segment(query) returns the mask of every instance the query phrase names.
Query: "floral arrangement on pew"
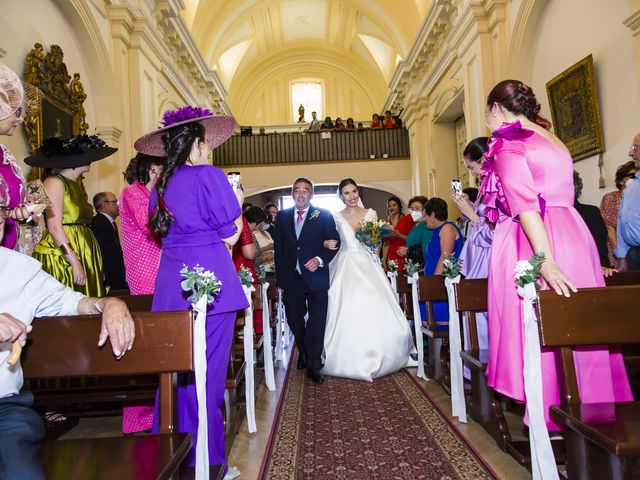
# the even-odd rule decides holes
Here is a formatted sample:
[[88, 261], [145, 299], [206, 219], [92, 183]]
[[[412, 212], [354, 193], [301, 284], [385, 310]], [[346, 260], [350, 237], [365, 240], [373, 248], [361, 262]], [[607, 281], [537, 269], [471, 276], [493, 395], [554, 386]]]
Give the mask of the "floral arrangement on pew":
[[207, 407], [206, 379], [207, 375], [206, 342], [206, 325], [207, 305], [212, 303], [221, 290], [222, 283], [213, 272], [206, 270], [198, 264], [191, 269], [184, 263], [182, 268], [179, 272], [182, 278], [181, 287], [185, 292], [192, 292], [188, 299], [196, 313], [194, 324], [194, 363], [196, 390], [198, 402], [198, 421], [196, 451], [196, 478], [204, 478], [209, 469]]
[[387, 263], [387, 271], [393, 274], [398, 272], [398, 268], [399, 268], [397, 260], [389, 260]]
[[445, 253], [443, 264], [443, 275], [448, 278], [452, 279], [460, 276], [462, 267], [462, 260], [459, 258], [449, 254]]
[[241, 266], [241, 267], [238, 273], [241, 282], [244, 287], [250, 288], [253, 286], [254, 280], [253, 275], [250, 269], [245, 266]]
[[545, 260], [545, 255], [543, 252], [539, 252], [531, 257], [527, 260], [518, 261], [514, 270], [516, 281], [519, 287], [523, 287], [528, 284], [531, 283], [535, 284], [536, 290], [540, 290], [541, 286], [538, 282], [540, 277], [540, 267]]
[[184, 263], [183, 268], [179, 271], [180, 275], [185, 279], [181, 281], [181, 287], [183, 291], [191, 292], [188, 301], [195, 305], [205, 295], [207, 299], [207, 303], [212, 303], [221, 290], [222, 283], [213, 272], [206, 270], [198, 264], [191, 269]]
[[265, 265], [259, 264], [261, 265], [256, 266], [256, 272], [258, 277], [258, 281], [260, 285], [262, 285], [266, 283], [266, 276], [267, 272], [264, 266]]
[[372, 252], [381, 245], [384, 240], [388, 237], [393, 228], [391, 225], [381, 220], [362, 220], [355, 231], [355, 238], [369, 248]]
[[407, 277], [412, 277], [415, 273], [420, 271], [424, 267], [420, 264], [410, 259], [405, 259], [404, 264], [405, 271]]

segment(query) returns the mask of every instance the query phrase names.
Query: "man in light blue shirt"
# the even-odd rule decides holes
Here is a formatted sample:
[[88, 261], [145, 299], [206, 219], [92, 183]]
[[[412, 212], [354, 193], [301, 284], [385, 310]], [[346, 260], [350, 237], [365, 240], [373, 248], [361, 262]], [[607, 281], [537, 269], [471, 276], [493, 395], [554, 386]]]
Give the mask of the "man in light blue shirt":
[[[631, 270], [640, 270], [640, 172], [638, 172], [632, 180], [627, 185], [623, 193], [617, 223], [617, 246], [614, 252], [617, 259], [617, 267], [620, 271]], [[637, 168], [640, 168], [640, 132], [634, 138], [628, 154], [634, 161]]]
[[[42, 270], [40, 263], [33, 258], [0, 246], [0, 347], [0, 478], [19, 478], [23, 480], [44, 480], [37, 452], [44, 433], [44, 424], [38, 414], [30, 408], [33, 400], [31, 392], [20, 392], [23, 381], [22, 369], [19, 361], [12, 366], [8, 362], [13, 341], [23, 346], [30, 331], [33, 318], [39, 316], [61, 316], [83, 314], [102, 314], [102, 327], [97, 344], [103, 346], [109, 337], [114, 355], [119, 358], [132, 348], [135, 328], [127, 307], [121, 300], [114, 298], [90, 298], [68, 288]], [[0, 195], [0, 241], [3, 236], [5, 219], [11, 212], [1, 208], [4, 203]]]

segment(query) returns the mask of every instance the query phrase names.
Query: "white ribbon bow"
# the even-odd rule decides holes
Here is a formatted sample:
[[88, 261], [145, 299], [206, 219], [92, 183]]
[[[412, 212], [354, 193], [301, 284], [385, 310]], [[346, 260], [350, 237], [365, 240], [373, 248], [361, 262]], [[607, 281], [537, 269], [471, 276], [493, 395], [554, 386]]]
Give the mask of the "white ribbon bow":
[[541, 364], [541, 353], [538, 329], [534, 307], [534, 302], [537, 297], [534, 283], [529, 283], [522, 287], [518, 286], [518, 293], [523, 299], [524, 341], [524, 384], [526, 400], [526, 406], [529, 417], [529, 434], [531, 454], [532, 476], [533, 480], [555, 480], [559, 479], [557, 468], [544, 416]]
[[460, 282], [460, 274], [454, 278], [445, 277], [445, 284], [448, 296], [449, 318], [449, 338], [450, 360], [451, 395], [452, 411], [452, 415], [459, 418], [459, 422], [467, 423], [466, 410], [466, 406], [464, 394], [464, 384], [462, 359], [460, 355], [462, 344], [460, 330], [460, 321], [459, 314], [456, 308], [454, 285]]
[[424, 349], [422, 329], [422, 322], [418, 296], [418, 287], [419, 275], [416, 271], [412, 276], [407, 277], [408, 283], [412, 285], [412, 298], [413, 308], [414, 326], [416, 346], [418, 357], [418, 371], [417, 376], [425, 380], [429, 380], [425, 372], [424, 365]]
[[245, 388], [246, 406], [247, 422], [249, 434], [257, 431], [255, 415], [255, 399], [254, 368], [253, 360], [254, 354], [253, 333], [253, 313], [251, 293], [256, 290], [253, 286], [247, 287], [243, 285], [245, 294], [249, 303], [249, 307], [245, 309], [244, 336], [244, 353], [246, 365], [245, 374]]
[[265, 374], [265, 382], [268, 390], [273, 391], [276, 389], [275, 384], [273, 358], [272, 347], [271, 329], [270, 322], [271, 317], [270, 304], [268, 297], [268, 291], [269, 283], [266, 282], [262, 284], [262, 308], [263, 330], [263, 350]]
[[388, 278], [390, 278], [390, 281], [392, 289], [396, 297], [396, 300], [399, 301], [399, 296], [397, 288], [397, 281], [398, 273], [396, 272], [388, 271], [387, 274]]
[[209, 480], [208, 424], [206, 383], [207, 371], [206, 342], [207, 295], [203, 295], [192, 307], [196, 314], [194, 322], [194, 363], [195, 377], [198, 411], [198, 416], [197, 439], [195, 449], [196, 460], [195, 471], [195, 478], [199, 480]]

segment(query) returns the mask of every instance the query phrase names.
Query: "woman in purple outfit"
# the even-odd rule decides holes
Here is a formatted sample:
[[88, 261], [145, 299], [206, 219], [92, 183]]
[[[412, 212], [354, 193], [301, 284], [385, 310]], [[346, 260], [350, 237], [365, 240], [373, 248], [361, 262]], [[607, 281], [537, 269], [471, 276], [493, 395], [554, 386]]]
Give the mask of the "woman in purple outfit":
[[[470, 201], [467, 195], [457, 195], [452, 192], [452, 197], [462, 213], [468, 220], [471, 227], [460, 256], [462, 263], [462, 274], [468, 279], [487, 278], [488, 274], [489, 259], [493, 237], [494, 227], [493, 223], [488, 221], [485, 215], [486, 206], [482, 202], [483, 198], [479, 195], [474, 204]], [[463, 153], [463, 160], [470, 172], [477, 177], [484, 178], [482, 167], [485, 161], [484, 155], [487, 150], [488, 137], [479, 137], [469, 142]], [[488, 349], [488, 338], [487, 317], [486, 313], [476, 313], [476, 321], [479, 349], [483, 350]], [[465, 317], [464, 335], [465, 339], [465, 345], [469, 345], [469, 334], [468, 321]]]
[[[149, 206], [151, 212], [149, 226], [162, 241], [162, 252], [156, 280], [152, 311], [185, 310], [191, 307], [188, 297], [191, 293], [182, 291], [180, 271], [184, 264], [191, 268], [198, 264], [214, 273], [222, 283], [221, 292], [209, 306], [206, 324], [208, 439], [210, 464], [226, 466], [223, 423], [221, 408], [225, 387], [227, 368], [237, 310], [246, 308], [248, 304], [228, 250], [237, 240], [242, 227], [241, 204], [243, 199], [237, 197], [222, 171], [209, 164], [209, 151], [224, 142], [234, 132], [235, 122], [232, 117], [215, 116], [208, 110], [188, 106], [163, 114], [163, 127], [138, 139], [135, 144], [136, 150], [147, 155], [166, 156], [166, 165], [159, 177], [151, 196]], [[198, 419], [196, 388], [193, 374], [179, 375], [177, 394], [178, 415], [177, 426], [179, 432], [191, 433], [195, 440], [194, 445], [187, 458], [188, 466], [194, 466]], [[154, 432], [159, 428], [157, 414], [154, 419]]]

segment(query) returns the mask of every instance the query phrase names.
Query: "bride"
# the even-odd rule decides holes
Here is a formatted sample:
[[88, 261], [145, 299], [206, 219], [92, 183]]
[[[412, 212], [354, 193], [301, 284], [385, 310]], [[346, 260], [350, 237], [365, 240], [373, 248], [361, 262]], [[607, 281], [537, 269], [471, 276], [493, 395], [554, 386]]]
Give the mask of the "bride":
[[[328, 307], [324, 346], [325, 362], [322, 373], [326, 375], [371, 381], [376, 378], [398, 371], [410, 363], [410, 354], [415, 351], [410, 328], [380, 263], [379, 258], [355, 238], [355, 231], [362, 220], [377, 220], [376, 211], [362, 207], [356, 182], [350, 178], [340, 181], [338, 193], [346, 208], [334, 214], [336, 226], [340, 236], [340, 250], [330, 265], [330, 286], [328, 294]], [[337, 241], [329, 240], [324, 243], [327, 248], [336, 249]]]

